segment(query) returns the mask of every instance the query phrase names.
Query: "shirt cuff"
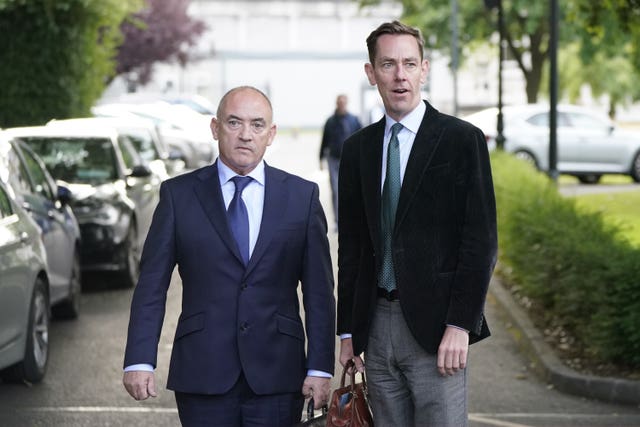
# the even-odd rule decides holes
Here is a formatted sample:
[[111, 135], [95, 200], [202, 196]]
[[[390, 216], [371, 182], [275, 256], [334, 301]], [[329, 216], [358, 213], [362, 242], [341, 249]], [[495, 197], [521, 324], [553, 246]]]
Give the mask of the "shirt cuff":
[[352, 334], [348, 333], [344, 333], [346, 334], [340, 334], [340, 339], [342, 340], [350, 338], [352, 338]]
[[455, 325], [449, 324], [446, 325], [449, 326], [466, 332], [469, 333], [469, 330], [466, 329]]
[[124, 372], [137, 371], [142, 371], [153, 372], [154, 370], [153, 366], [149, 364], [143, 364], [136, 364], [128, 366], [124, 368]]
[[326, 378], [331, 378], [332, 376], [331, 374], [323, 371], [315, 370], [311, 370], [311, 369], [307, 371], [307, 376], [319, 377]]

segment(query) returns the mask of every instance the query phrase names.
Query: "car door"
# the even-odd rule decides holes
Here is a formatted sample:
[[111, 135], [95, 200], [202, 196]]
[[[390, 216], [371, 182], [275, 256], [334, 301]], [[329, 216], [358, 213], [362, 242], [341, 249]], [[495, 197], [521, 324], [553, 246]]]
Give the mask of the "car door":
[[32, 287], [33, 274], [29, 265], [24, 265], [31, 260], [28, 229], [23, 222], [25, 218], [21, 219], [15, 210], [5, 189], [0, 184], [0, 326], [0, 366], [4, 367], [18, 360], [18, 354], [24, 350], [15, 348], [22, 338], [26, 329], [27, 316]]
[[593, 171], [603, 171], [607, 169], [607, 165], [614, 164], [618, 164], [620, 158], [625, 158], [628, 156], [625, 144], [616, 144], [614, 139], [611, 134], [612, 130], [612, 123], [594, 115], [574, 111], [565, 113], [570, 126], [567, 132], [571, 134], [576, 143], [573, 153], [574, 157], [569, 160], [582, 165], [581, 167]]
[[141, 248], [144, 243], [145, 238], [151, 223], [152, 216], [159, 199], [159, 194], [160, 178], [153, 173], [149, 173], [144, 176], [132, 172], [138, 167], [145, 166], [130, 140], [125, 135], [120, 135], [118, 139], [118, 146], [123, 159], [127, 176], [126, 180], [127, 194], [130, 199], [134, 201], [136, 208], [138, 224], [138, 239]]
[[61, 203], [57, 200], [55, 185], [47, 176], [43, 166], [31, 151], [21, 146], [16, 144], [13, 151], [14, 155], [10, 162], [15, 164], [12, 185], [21, 196], [23, 205], [42, 230], [42, 238], [47, 254], [47, 261], [50, 277], [50, 301], [58, 301], [63, 296], [67, 294], [73, 266], [73, 257], [75, 250], [75, 230], [73, 224], [69, 223], [68, 218]]

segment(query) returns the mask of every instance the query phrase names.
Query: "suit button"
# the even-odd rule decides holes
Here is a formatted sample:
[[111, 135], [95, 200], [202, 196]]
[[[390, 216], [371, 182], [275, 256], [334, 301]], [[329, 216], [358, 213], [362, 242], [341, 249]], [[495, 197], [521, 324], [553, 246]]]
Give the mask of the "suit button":
[[248, 286], [246, 282], [244, 283], [242, 283], [240, 288], [242, 291], [246, 290]]
[[240, 331], [243, 332], [245, 332], [248, 328], [249, 326], [247, 322], [243, 322], [240, 327]]

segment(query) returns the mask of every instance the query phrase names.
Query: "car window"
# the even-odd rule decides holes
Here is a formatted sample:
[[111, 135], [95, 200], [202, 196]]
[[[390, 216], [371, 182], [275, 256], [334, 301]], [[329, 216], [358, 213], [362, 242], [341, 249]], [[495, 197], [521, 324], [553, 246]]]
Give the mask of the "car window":
[[54, 178], [71, 183], [77, 183], [100, 184], [118, 179], [118, 172], [114, 148], [110, 139], [98, 138], [46, 137], [21, 138], [43, 161]]
[[138, 163], [137, 159], [135, 155], [135, 151], [132, 145], [130, 139], [123, 135], [118, 136], [118, 143], [126, 168], [131, 169]]
[[46, 176], [44, 171], [39, 163], [30, 151], [26, 150], [22, 151], [26, 167], [29, 170], [31, 178], [33, 181], [35, 192], [50, 200], [55, 200], [54, 192]]
[[13, 213], [13, 209], [10, 202], [9, 197], [4, 188], [0, 187], [0, 218], [4, 218], [12, 215]]
[[11, 149], [8, 153], [7, 158], [7, 165], [9, 170], [8, 177], [14, 191], [19, 194], [17, 195], [36, 192], [32, 184], [25, 166], [20, 157], [15, 149]]
[[[529, 123], [535, 126], [547, 128], [549, 127], [549, 112], [542, 112], [533, 115], [526, 120]], [[557, 112], [557, 126], [563, 127], [570, 126], [570, 122], [567, 117], [566, 113], [561, 112]]]
[[609, 127], [609, 124], [597, 117], [585, 114], [574, 112], [570, 113], [566, 113], [571, 127], [582, 129], [596, 129], [603, 130]]
[[143, 129], [138, 130], [134, 129], [127, 129], [126, 134], [135, 150], [144, 162], [149, 162], [160, 158], [160, 157], [150, 133]]

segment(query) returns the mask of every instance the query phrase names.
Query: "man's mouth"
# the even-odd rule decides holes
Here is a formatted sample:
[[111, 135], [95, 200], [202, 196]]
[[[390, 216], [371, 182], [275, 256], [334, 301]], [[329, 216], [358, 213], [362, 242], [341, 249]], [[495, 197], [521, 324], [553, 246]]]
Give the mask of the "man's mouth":
[[397, 89], [394, 89], [393, 92], [397, 94], [404, 94], [408, 92], [408, 90], [406, 89], [401, 88]]

